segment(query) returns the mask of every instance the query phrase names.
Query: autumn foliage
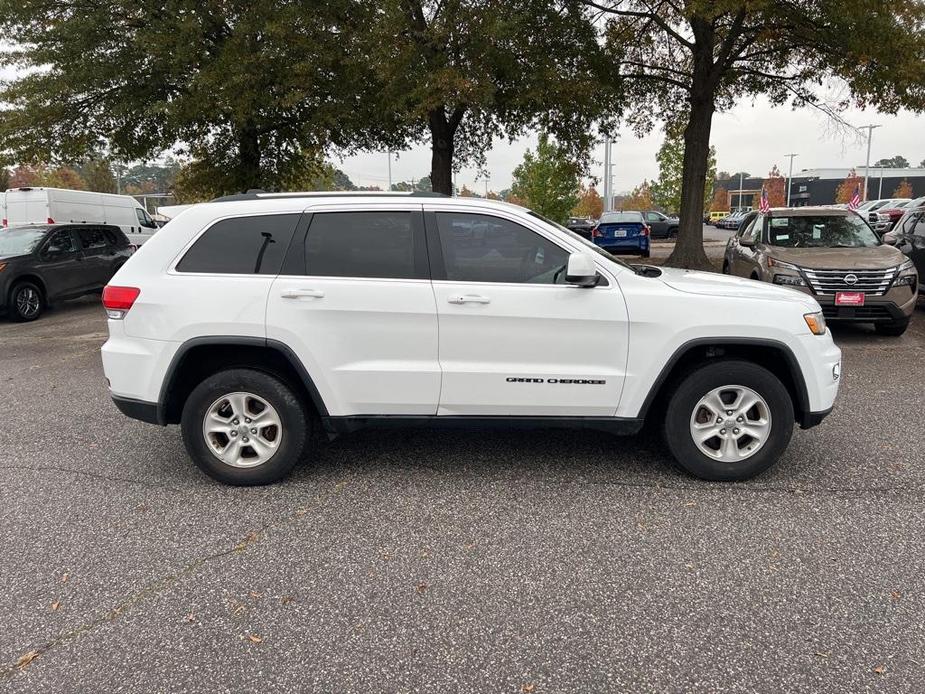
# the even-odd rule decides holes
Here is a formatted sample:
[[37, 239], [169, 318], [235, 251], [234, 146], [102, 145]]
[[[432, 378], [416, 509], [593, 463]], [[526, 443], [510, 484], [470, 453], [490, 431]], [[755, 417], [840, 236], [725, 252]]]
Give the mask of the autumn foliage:
[[862, 177], [858, 176], [855, 169], [853, 167], [846, 178], [839, 186], [836, 192], [835, 202], [841, 204], [850, 202], [856, 190], [862, 191], [863, 181]]
[[775, 164], [770, 171], [768, 176], [763, 183], [768, 195], [769, 206], [773, 208], [778, 207], [782, 207], [786, 205], [786, 181], [779, 171]]
[[714, 190], [709, 210], [718, 212], [723, 211], [727, 211], [730, 209], [728, 193], [727, 189], [722, 187], [716, 187]]
[[603, 214], [603, 200], [593, 185], [586, 188], [582, 187], [579, 192], [579, 200], [571, 212], [575, 216], [593, 219], [597, 219]]
[[891, 197], [896, 198], [913, 198], [913, 190], [911, 185], [905, 178], [893, 192]]
[[651, 184], [645, 179], [640, 185], [633, 189], [631, 194], [625, 198], [621, 207], [625, 210], [648, 210], [653, 208], [653, 197]]

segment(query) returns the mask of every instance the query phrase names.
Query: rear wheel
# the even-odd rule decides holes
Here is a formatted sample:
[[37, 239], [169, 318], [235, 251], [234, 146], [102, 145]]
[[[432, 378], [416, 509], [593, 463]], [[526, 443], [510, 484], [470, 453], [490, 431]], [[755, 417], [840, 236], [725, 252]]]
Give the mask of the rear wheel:
[[690, 474], [704, 479], [718, 481], [735, 481], [747, 479], [763, 472], [777, 460], [789, 442], [794, 425], [793, 403], [787, 390], [778, 378], [768, 370], [749, 362], [733, 360], [722, 360], [700, 367], [681, 380], [669, 399], [664, 426], [665, 440], [677, 463]]
[[909, 324], [909, 319], [901, 321], [897, 321], [892, 323], [878, 323], [874, 324], [875, 330], [878, 334], [885, 336], [900, 336], [906, 332]]
[[14, 285], [10, 292], [9, 303], [9, 312], [13, 320], [20, 322], [26, 322], [35, 320], [41, 315], [45, 308], [45, 300], [41, 290], [36, 284], [30, 281], [23, 281]]
[[182, 434], [188, 453], [199, 468], [214, 479], [228, 484], [244, 486], [269, 484], [280, 480], [288, 475], [300, 459], [310, 437], [311, 420], [300, 397], [283, 382], [271, 375], [250, 369], [232, 369], [212, 375], [199, 384], [186, 400], [181, 417]]
[[672, 239], [677, 237], [678, 233], [678, 228], [676, 227], [671, 227], [670, 229], [669, 227], [667, 234], [667, 238]]

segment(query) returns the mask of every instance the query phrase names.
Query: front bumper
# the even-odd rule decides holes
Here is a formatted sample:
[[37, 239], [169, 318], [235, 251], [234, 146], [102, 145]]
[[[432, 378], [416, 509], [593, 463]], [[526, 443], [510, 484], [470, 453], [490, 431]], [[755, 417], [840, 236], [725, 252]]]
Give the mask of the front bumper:
[[[834, 294], [817, 295], [807, 286], [780, 285], [795, 290], [813, 297], [820, 305], [827, 321], [840, 322], [889, 323], [908, 321], [915, 309], [917, 291], [909, 286], [891, 287], [882, 295], [866, 294], [864, 306], [848, 306], [836, 305]], [[769, 281], [776, 284], [774, 279], [777, 274], [789, 277], [794, 276], [791, 271], [770, 274]]]

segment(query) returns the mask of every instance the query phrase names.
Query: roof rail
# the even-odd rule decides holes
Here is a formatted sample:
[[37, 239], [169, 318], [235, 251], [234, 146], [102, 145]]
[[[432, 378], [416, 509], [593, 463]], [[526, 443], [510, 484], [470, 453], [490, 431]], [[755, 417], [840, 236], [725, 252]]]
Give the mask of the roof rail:
[[282, 192], [276, 193], [268, 192], [258, 189], [251, 189], [244, 193], [221, 196], [213, 199], [209, 202], [225, 202], [249, 200], [324, 197], [404, 197], [427, 198], [444, 198], [449, 196], [437, 192], [423, 191], [405, 192], [395, 191], [391, 192], [381, 191], [319, 191], [297, 192]]

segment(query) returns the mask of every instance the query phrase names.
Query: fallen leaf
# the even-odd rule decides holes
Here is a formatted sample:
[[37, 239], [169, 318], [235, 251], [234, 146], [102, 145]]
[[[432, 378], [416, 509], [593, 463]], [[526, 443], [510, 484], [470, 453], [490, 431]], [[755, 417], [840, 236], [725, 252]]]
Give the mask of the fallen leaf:
[[692, 507], [696, 506], [696, 502], [691, 501], [684, 504], [685, 507]]
[[428, 585], [424, 582], [422, 582], [418, 584], [416, 589], [419, 593], [423, 593], [428, 589]]
[[29, 664], [39, 656], [39, 652], [35, 649], [24, 654], [18, 658], [16, 662], [16, 666], [22, 669], [29, 665]]
[[55, 601], [51, 603], [50, 608], [52, 611], [56, 611], [60, 606], [60, 602], [59, 600], [55, 600]]
[[184, 620], [188, 623], [190, 623], [194, 621], [194, 614], [191, 610], [185, 617]]
[[263, 639], [261, 636], [252, 633], [248, 635], [248, 638], [252, 643], [257, 644], [262, 643]]
[[64, 573], [61, 578], [61, 583], [67, 583], [67, 582], [69, 578], [69, 573]]
[[818, 651], [814, 654], [819, 657], [827, 658], [829, 657], [829, 653], [825, 652], [820, 652]]
[[890, 594], [893, 601], [898, 601], [901, 597], [901, 592], [899, 591], [893, 590]]
[[879, 675], [883, 675], [884, 674], [886, 670], [885, 665], [879, 665], [878, 667], [874, 668], [873, 672]]
[[280, 598], [280, 600], [281, 604], [286, 605], [291, 603], [295, 600], [294, 599], [293, 597], [289, 595], [285, 595]]
[[535, 686], [532, 682], [523, 684], [521, 689], [524, 694], [530, 694], [535, 691]]

